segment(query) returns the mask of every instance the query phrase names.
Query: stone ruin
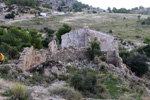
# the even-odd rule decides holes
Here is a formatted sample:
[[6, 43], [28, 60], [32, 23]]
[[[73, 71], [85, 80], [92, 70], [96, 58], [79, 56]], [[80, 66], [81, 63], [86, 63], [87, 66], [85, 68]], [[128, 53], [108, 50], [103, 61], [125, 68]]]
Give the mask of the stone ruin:
[[109, 63], [114, 65], [118, 67], [121, 67], [121, 65], [122, 60], [119, 56], [118, 43], [117, 39], [113, 36], [100, 32], [92, 30], [87, 27], [84, 27], [86, 28], [74, 30], [68, 33], [63, 35], [62, 38], [62, 42], [61, 47], [62, 49], [70, 47], [82, 48], [86, 48], [89, 47], [90, 43], [91, 42], [95, 40], [93, 39], [97, 38], [97, 41], [101, 42], [100, 43], [101, 51], [105, 53], [106, 55], [106, 59], [107, 63]]
[[56, 54], [58, 49], [56, 40], [51, 41], [48, 45], [49, 49], [49, 54], [51, 55], [55, 55]]
[[35, 67], [41, 63], [46, 61], [46, 56], [44, 51], [42, 50], [38, 51], [34, 50], [33, 45], [32, 47], [28, 48], [30, 47], [25, 48], [21, 54], [20, 59], [19, 57], [19, 62], [17, 66], [21, 69], [23, 70], [21, 71], [26, 71]]
[[74, 30], [62, 36], [62, 41], [61, 48], [58, 49], [58, 48], [57, 44], [55, 40], [51, 41], [48, 46], [49, 46], [49, 55], [46, 54], [44, 50], [37, 51], [32, 47], [28, 48], [30, 47], [25, 48], [23, 52], [22, 52], [19, 60], [19, 64], [17, 66], [23, 70], [24, 71], [26, 71], [34, 68], [44, 62], [45, 62], [47, 58], [49, 61], [53, 61], [51, 60], [58, 62], [60, 61], [64, 63], [67, 62], [71, 62], [76, 60], [80, 61], [81, 60], [87, 59], [87, 56], [85, 52], [86, 48], [90, 46], [90, 42], [94, 41], [95, 37], [100, 43], [101, 51], [105, 53], [103, 54], [106, 54], [106, 59], [107, 63], [112, 64], [116, 66], [121, 68], [122, 63], [122, 59], [119, 57], [118, 42], [116, 38], [110, 35], [100, 32], [92, 30], [87, 27], [84, 27], [86, 28]]

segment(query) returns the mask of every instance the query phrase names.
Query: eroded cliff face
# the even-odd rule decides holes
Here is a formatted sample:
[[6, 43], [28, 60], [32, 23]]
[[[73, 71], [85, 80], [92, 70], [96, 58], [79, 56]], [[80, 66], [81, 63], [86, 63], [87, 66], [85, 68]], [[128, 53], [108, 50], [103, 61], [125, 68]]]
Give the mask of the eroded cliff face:
[[20, 58], [19, 59], [19, 64], [17, 66], [21, 69], [23, 70], [21, 71], [26, 71], [30, 69], [35, 67], [41, 63], [46, 61], [46, 53], [42, 53], [45, 51], [40, 50], [42, 51], [38, 51], [34, 50], [33, 45], [32, 47], [28, 48], [30, 47], [25, 48], [21, 54]]

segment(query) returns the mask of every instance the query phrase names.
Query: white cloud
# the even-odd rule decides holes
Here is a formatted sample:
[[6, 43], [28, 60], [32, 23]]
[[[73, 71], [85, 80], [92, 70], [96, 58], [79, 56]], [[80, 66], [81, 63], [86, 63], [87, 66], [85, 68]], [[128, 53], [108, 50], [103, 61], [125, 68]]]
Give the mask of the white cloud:
[[150, 7], [150, 0], [77, 0], [87, 4], [91, 5], [95, 7], [99, 7], [105, 9], [107, 9], [109, 7], [124, 8], [130, 9], [131, 8], [142, 6], [146, 7]]

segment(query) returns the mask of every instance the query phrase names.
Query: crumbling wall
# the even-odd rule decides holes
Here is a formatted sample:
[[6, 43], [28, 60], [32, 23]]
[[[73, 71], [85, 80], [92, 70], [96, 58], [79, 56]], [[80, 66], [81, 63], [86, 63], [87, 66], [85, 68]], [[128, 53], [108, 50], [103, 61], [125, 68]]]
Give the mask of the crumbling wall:
[[101, 51], [107, 52], [105, 51], [118, 51], [118, 42], [114, 39], [116, 38], [112, 36], [107, 34], [92, 30], [87, 27], [84, 27], [86, 28], [70, 31], [72, 32], [63, 35], [62, 38], [62, 42], [61, 46], [62, 48], [72, 46], [80, 48], [81, 47], [88, 47], [91, 41], [95, 41], [94, 40], [96, 37], [97, 39], [100, 43]]
[[23, 70], [21, 71], [26, 71], [36, 66], [42, 62], [46, 61], [46, 53], [45, 55], [42, 51], [38, 51], [34, 50], [33, 45], [32, 47], [28, 48], [30, 47], [24, 48], [23, 52], [22, 52], [20, 57], [19, 60], [19, 64], [17, 66]]
[[96, 40], [100, 42], [101, 51], [106, 53], [106, 58], [107, 62], [115, 65], [116, 66], [121, 67], [121, 61], [122, 61], [120, 57], [119, 58], [118, 42], [115, 37], [112, 36], [104, 33], [92, 30], [87, 27], [84, 27], [86, 28], [74, 30], [68, 33], [63, 35], [61, 38], [62, 38], [62, 42], [61, 47], [63, 48], [67, 48], [71, 46], [73, 47], [80, 48], [87, 48], [90, 44], [90, 42], [94, 41], [95, 37], [96, 38], [98, 39]]
[[62, 37], [62, 42], [61, 46], [62, 48], [69, 47], [71, 46], [80, 48], [81, 47], [87, 47], [90, 41], [89, 40], [89, 34], [87, 34], [88, 32], [88, 30], [84, 29], [77, 29], [79, 30], [74, 30], [69, 33], [68, 33], [64, 35], [62, 35], [61, 39]]
[[57, 54], [58, 47], [57, 46], [56, 40], [51, 41], [48, 45], [49, 49], [50, 56], [51, 55]]
[[79, 48], [71, 47], [67, 47], [69, 48], [64, 48], [58, 51], [56, 55], [50, 55], [49, 60], [59, 61], [64, 62], [71, 62], [77, 60], [82, 60], [87, 58], [85, 50], [85, 48]]

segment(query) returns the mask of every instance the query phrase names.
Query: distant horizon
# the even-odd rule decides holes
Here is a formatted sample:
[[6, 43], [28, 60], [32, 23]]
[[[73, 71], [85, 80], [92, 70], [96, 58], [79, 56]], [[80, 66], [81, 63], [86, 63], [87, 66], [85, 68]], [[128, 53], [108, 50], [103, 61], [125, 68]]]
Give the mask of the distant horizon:
[[118, 9], [120, 8], [124, 8], [129, 9], [137, 7], [142, 6], [147, 8], [150, 7], [150, 0], [113, 0], [115, 1], [111, 0], [77, 0], [85, 4], [92, 5], [94, 7], [98, 7], [103, 9], [107, 9], [109, 7], [113, 8], [114, 7]]

